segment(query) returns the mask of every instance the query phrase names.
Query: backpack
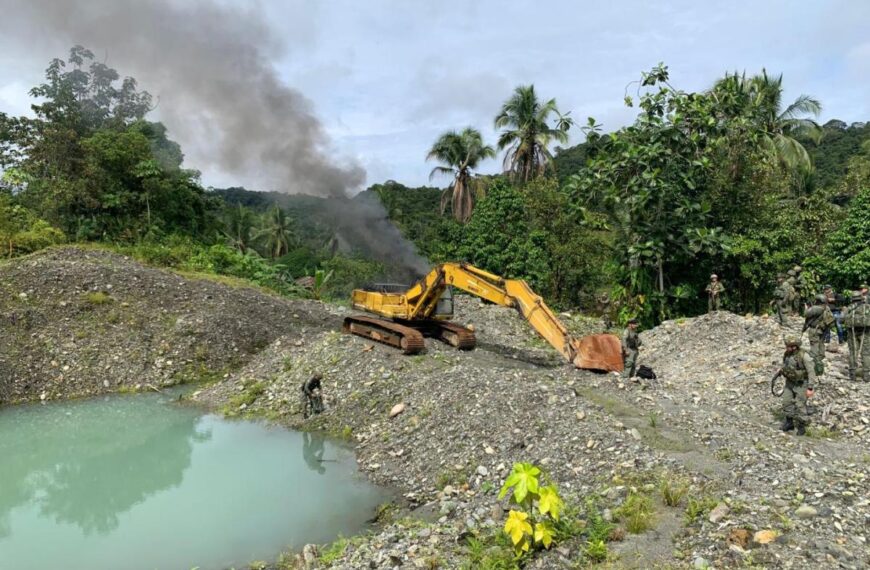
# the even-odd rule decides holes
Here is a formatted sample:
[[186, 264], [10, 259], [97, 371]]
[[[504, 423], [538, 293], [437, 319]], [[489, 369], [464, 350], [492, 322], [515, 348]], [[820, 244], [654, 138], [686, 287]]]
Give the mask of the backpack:
[[645, 365], [640, 365], [636, 371], [636, 375], [641, 378], [646, 379], [653, 380], [658, 378], [653, 370], [653, 369]]
[[836, 322], [832, 312], [829, 307], [825, 306], [823, 314], [821, 318], [821, 328], [824, 330], [830, 329]]
[[868, 305], [864, 303], [854, 304], [848, 307], [843, 318], [843, 323], [846, 328], [849, 329], [853, 328], [858, 329], [870, 328], [870, 310], [868, 310]]

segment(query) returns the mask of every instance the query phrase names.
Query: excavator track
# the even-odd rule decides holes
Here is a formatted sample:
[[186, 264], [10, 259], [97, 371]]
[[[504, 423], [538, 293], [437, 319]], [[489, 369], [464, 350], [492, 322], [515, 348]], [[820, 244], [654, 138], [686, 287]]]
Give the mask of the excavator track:
[[435, 331], [432, 336], [461, 350], [470, 350], [475, 348], [476, 344], [476, 338], [473, 330], [467, 328], [457, 324], [443, 321], [428, 321], [427, 324], [431, 323]]
[[405, 354], [417, 354], [425, 348], [425, 341], [420, 331], [404, 325], [382, 319], [360, 316], [352, 316], [344, 318], [343, 331], [347, 333], [353, 334], [402, 349]]
[[428, 319], [412, 320], [396, 319], [396, 322], [403, 326], [412, 328], [420, 332], [424, 337], [437, 339], [461, 350], [470, 350], [476, 347], [476, 338], [473, 330], [454, 323], [442, 320]]

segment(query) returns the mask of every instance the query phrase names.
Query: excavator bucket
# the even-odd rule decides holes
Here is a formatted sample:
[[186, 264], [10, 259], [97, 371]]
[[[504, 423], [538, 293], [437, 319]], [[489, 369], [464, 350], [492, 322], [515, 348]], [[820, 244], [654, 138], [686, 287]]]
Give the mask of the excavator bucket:
[[608, 372], [614, 371], [619, 372], [623, 370], [622, 347], [618, 337], [611, 334], [594, 334], [574, 341], [575, 355], [573, 362], [576, 368]]

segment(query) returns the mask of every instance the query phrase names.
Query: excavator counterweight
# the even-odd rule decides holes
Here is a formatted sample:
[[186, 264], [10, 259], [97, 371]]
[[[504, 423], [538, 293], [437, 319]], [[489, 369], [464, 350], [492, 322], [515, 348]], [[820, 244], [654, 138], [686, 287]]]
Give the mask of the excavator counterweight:
[[424, 336], [437, 338], [460, 349], [474, 349], [475, 339], [473, 330], [448, 321], [453, 313], [452, 287], [457, 288], [499, 305], [515, 308], [545, 340], [578, 368], [605, 371], [621, 371], [623, 366], [620, 340], [612, 334], [598, 334], [575, 339], [539, 296], [534, 293], [525, 281], [506, 279], [466, 264], [444, 263], [433, 268], [427, 275], [406, 289], [394, 285], [353, 290], [352, 305], [354, 309], [369, 313], [377, 317], [353, 316], [345, 318], [343, 331], [400, 348], [407, 354], [419, 353], [425, 346]]

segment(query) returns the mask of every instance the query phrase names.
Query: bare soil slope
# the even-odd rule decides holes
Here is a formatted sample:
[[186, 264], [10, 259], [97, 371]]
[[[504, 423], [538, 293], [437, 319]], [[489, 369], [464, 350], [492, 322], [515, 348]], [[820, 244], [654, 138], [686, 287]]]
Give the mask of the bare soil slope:
[[73, 248], [59, 248], [0, 264], [0, 402], [6, 403], [41, 397], [45, 399], [87, 395], [139, 385], [161, 386], [215, 375], [241, 365], [280, 336], [335, 327], [328, 314], [313, 312], [307, 304], [280, 299], [251, 288], [229, 286], [207, 280], [186, 278], [174, 273], [145, 266], [129, 258], [105, 251]]

